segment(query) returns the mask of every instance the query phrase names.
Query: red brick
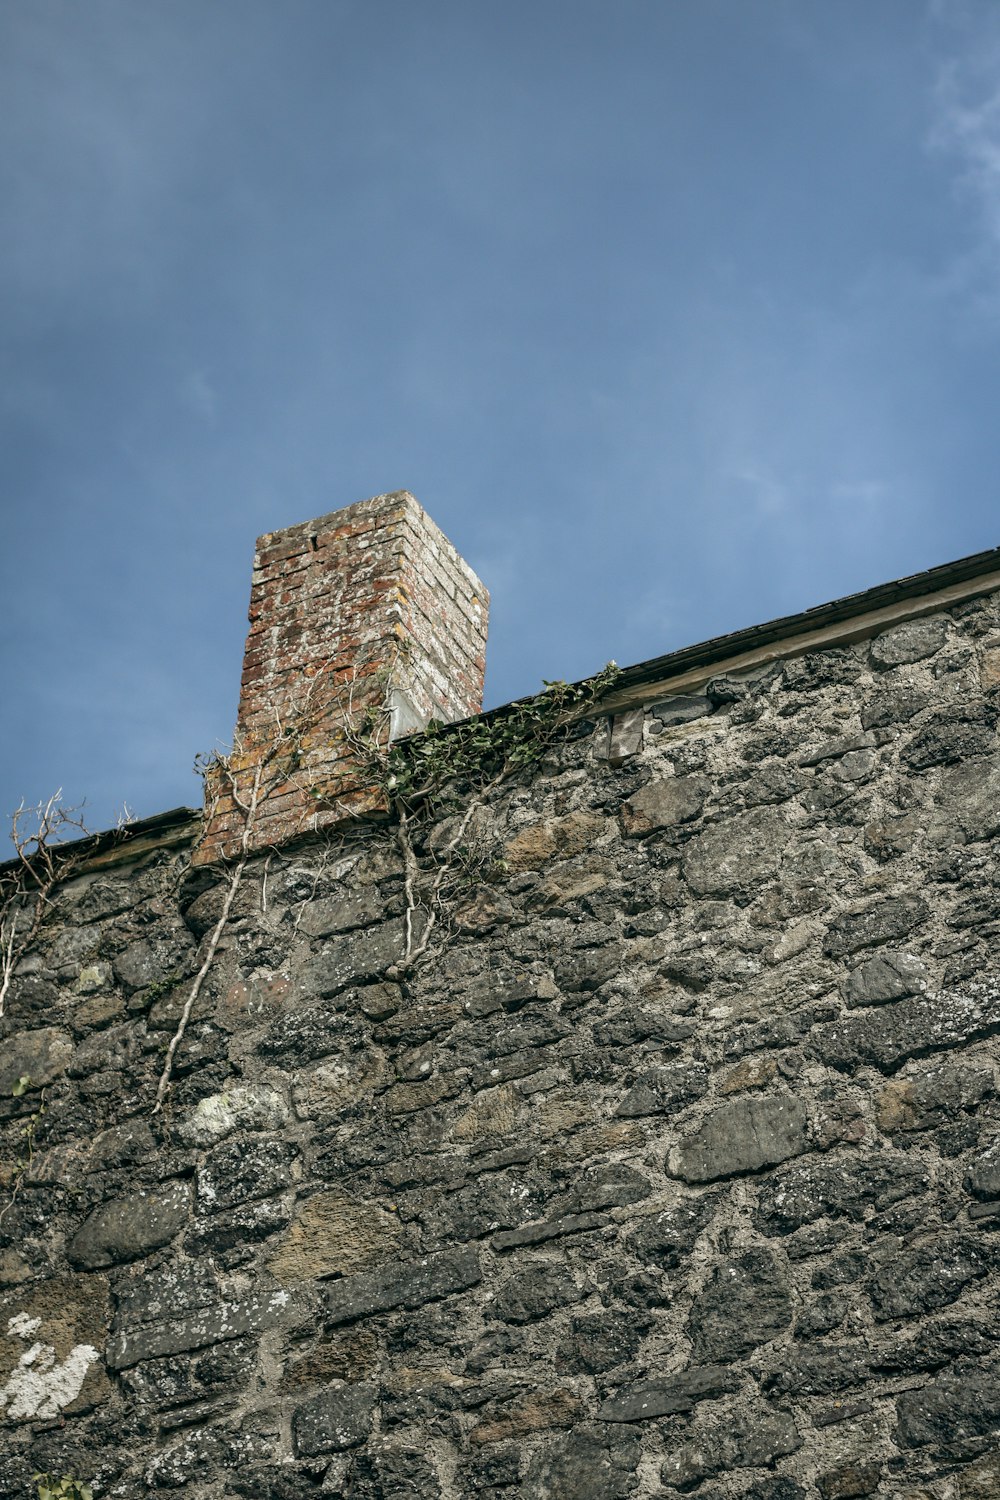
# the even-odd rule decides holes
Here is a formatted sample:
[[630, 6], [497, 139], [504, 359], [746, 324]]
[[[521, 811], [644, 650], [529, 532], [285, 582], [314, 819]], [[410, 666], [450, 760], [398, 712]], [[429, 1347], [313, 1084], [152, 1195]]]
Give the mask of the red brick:
[[[248, 799], [257, 766], [263, 765], [261, 803], [250, 846], [257, 848], [294, 838], [314, 827], [387, 813], [386, 799], [378, 788], [365, 784], [365, 773], [342, 740], [349, 700], [357, 711], [382, 703], [389, 687], [403, 691], [419, 714], [448, 722], [480, 711], [488, 598], [482, 585], [410, 494], [400, 492], [376, 497], [334, 514], [260, 537], [257, 544], [236, 739], [241, 751], [230, 761], [240, 798]], [[242, 814], [229, 797], [220, 800], [195, 859], [202, 864], [239, 852]], [[296, 729], [307, 760], [296, 772], [287, 773], [287, 746], [274, 746], [278, 724]]]

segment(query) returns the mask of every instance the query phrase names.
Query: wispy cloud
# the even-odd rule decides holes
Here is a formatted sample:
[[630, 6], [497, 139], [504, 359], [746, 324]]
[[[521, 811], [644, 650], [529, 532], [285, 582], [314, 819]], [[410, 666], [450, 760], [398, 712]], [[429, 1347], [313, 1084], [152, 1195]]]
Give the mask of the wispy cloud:
[[218, 393], [204, 370], [190, 371], [181, 383], [180, 393], [183, 404], [207, 425], [215, 425], [218, 405]]
[[884, 481], [871, 478], [835, 482], [830, 487], [830, 497], [835, 502], [872, 509], [886, 502], [891, 497], [891, 487]]
[[[986, 243], [980, 248], [987, 250], [994, 267], [1000, 247], [1000, 25], [961, 27], [960, 39], [941, 66], [935, 87], [929, 149], [938, 156], [954, 165], [956, 196], [972, 206]], [[939, 18], [961, 22], [962, 12], [939, 8]]]
[[749, 498], [756, 515], [762, 519], [773, 519], [785, 513], [789, 504], [788, 485], [767, 467], [754, 463], [745, 463], [729, 469], [728, 477], [738, 482]]

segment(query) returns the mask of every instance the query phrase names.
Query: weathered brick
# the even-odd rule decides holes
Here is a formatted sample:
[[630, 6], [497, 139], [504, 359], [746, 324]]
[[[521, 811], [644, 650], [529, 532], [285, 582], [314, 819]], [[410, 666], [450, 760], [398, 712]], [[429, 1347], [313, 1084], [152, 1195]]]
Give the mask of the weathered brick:
[[[383, 811], [383, 797], [369, 794], [370, 777], [344, 754], [336, 732], [352, 715], [391, 704], [402, 732], [435, 718], [448, 722], [480, 711], [488, 598], [485, 588], [410, 494], [400, 492], [376, 497], [320, 519], [262, 537], [257, 543], [236, 741], [249, 753], [231, 762], [239, 802], [248, 804], [258, 775], [257, 809], [248, 844], [253, 850], [285, 841], [308, 830]], [[238, 852], [247, 816], [226, 794], [231, 790], [218, 778], [206, 788], [211, 816], [193, 863], [201, 865]], [[296, 753], [280, 744], [281, 729], [294, 731]], [[225, 794], [213, 808], [213, 793]]]

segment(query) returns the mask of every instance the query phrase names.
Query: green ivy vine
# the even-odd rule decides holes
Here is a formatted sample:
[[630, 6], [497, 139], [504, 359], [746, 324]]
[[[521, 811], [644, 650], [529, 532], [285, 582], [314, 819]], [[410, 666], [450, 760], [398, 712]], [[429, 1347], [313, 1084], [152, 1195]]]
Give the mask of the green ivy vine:
[[445, 725], [433, 719], [424, 731], [393, 743], [384, 754], [383, 774], [386, 791], [395, 803], [409, 812], [437, 813], [460, 801], [469, 791], [474, 793], [538, 763], [569, 725], [580, 718], [605, 695], [620, 674], [613, 661], [595, 675], [580, 682], [546, 681], [542, 692], [514, 702], [493, 714]]
[[47, 1473], [37, 1473], [32, 1476], [37, 1489], [38, 1500], [93, 1500], [93, 1491], [90, 1484], [68, 1475], [57, 1478]]

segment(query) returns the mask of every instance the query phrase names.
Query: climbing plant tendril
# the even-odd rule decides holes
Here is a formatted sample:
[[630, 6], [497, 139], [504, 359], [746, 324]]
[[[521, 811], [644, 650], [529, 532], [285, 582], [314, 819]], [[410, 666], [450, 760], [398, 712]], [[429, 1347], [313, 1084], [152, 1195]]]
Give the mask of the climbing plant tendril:
[[512, 703], [495, 714], [446, 725], [434, 721], [421, 733], [392, 744], [381, 756], [383, 783], [393, 802], [410, 816], [418, 812], [430, 817], [458, 807], [470, 794], [475, 795], [537, 763], [572, 722], [579, 719], [608, 692], [620, 673], [613, 661], [594, 676], [577, 683], [546, 681], [542, 692]]
[[[378, 737], [378, 721], [368, 722], [350, 736], [355, 750], [381, 784], [396, 823], [396, 836], [404, 862], [405, 916], [405, 948], [396, 975], [412, 967], [428, 950], [442, 910], [444, 890], [459, 866], [468, 863], [462, 852], [475, 813], [498, 786], [540, 761], [561, 735], [607, 692], [620, 673], [613, 661], [595, 676], [578, 683], [547, 681], [541, 693], [512, 703], [494, 715], [443, 725], [434, 721], [422, 732], [385, 748]], [[413, 826], [453, 814], [456, 824], [441, 848], [429, 855], [434, 865], [421, 895], [417, 893], [422, 871], [413, 843]]]

